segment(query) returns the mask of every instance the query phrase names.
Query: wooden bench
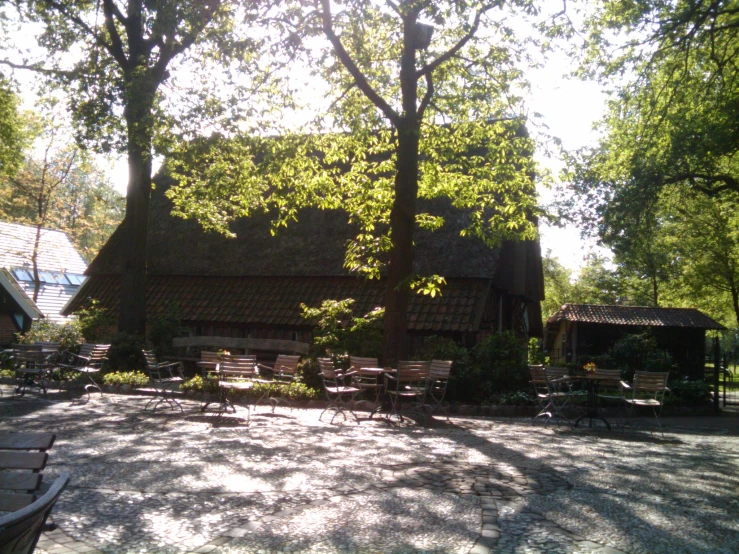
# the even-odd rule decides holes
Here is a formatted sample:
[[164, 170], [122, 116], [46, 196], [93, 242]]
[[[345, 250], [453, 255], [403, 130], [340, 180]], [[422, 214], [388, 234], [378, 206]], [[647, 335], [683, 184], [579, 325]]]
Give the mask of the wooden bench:
[[46, 451], [54, 444], [56, 436], [52, 433], [0, 433], [0, 512], [12, 512], [26, 507], [34, 502], [42, 482], [42, 476], [40, 472], [45, 469], [48, 459]]

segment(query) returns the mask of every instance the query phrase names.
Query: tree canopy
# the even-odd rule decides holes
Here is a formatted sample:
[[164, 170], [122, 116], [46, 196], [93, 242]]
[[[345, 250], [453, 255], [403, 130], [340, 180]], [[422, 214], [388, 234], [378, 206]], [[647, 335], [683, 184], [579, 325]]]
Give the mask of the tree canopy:
[[447, 197], [469, 216], [466, 233], [476, 235], [495, 247], [504, 239], [530, 239], [536, 237], [533, 144], [527, 135], [517, 88], [523, 86], [521, 67], [524, 46], [509, 22], [513, 14], [536, 15], [532, 1], [492, 2], [473, 0], [463, 2], [405, 0], [400, 2], [315, 0], [314, 2], [278, 2], [267, 19], [274, 32], [294, 38], [286, 55], [307, 67], [314, 78], [319, 78], [327, 100], [312, 123], [274, 138], [251, 137], [233, 141], [222, 137], [183, 144], [169, 167], [181, 183], [169, 192], [180, 215], [197, 218], [207, 227], [227, 233], [229, 221], [257, 210], [274, 209], [276, 227], [288, 224], [303, 206], [346, 210], [361, 231], [347, 249], [346, 268], [374, 277], [387, 276], [384, 327], [384, 358], [389, 361], [404, 356], [408, 294], [414, 288], [435, 295], [443, 281], [442, 276], [419, 276], [413, 274], [413, 234], [416, 227], [435, 229], [444, 224], [441, 218], [417, 211], [417, 198]]
[[194, 119], [237, 121], [239, 113], [253, 109], [244, 99], [245, 90], [251, 88], [254, 82], [244, 78], [239, 68], [252, 69], [257, 60], [251, 55], [256, 43], [249, 35], [247, 5], [236, 1], [200, 0], [174, 2], [139, 0], [82, 0], [28, 0], [3, 4], [2, 23], [7, 26], [20, 23], [25, 31], [32, 34], [41, 29], [36, 39], [46, 54], [29, 60], [21, 46], [0, 62], [8, 67], [33, 70], [47, 78], [51, 86], [60, 87], [67, 91], [80, 142], [101, 151], [118, 150], [128, 153], [129, 177], [124, 228], [126, 237], [122, 264], [120, 330], [144, 334], [146, 314], [146, 244], [153, 147], [162, 130], [185, 133], [191, 130]]

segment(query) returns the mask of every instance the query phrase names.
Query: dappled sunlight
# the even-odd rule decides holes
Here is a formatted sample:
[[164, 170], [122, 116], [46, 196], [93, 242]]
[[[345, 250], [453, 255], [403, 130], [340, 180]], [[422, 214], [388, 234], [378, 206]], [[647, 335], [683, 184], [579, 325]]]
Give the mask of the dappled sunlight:
[[[243, 406], [226, 426], [216, 414], [199, 412], [197, 402], [183, 401], [185, 412], [153, 413], [142, 410], [148, 399], [134, 396], [94, 395], [86, 404], [0, 397], [0, 430], [52, 431], [58, 434], [44, 479], [66, 470], [73, 480], [55, 508], [55, 520], [68, 536], [105, 552], [120, 552], [120, 544], [131, 545], [126, 551], [185, 553], [212, 543], [214, 553], [288, 550], [318, 552], [468, 552], [476, 541], [499, 540], [499, 547], [578, 551], [580, 540], [626, 552], [657, 551], [729, 552], [738, 541], [739, 437], [734, 433], [691, 430], [660, 433], [592, 430], [530, 424], [528, 419], [456, 418], [425, 428], [411, 422], [392, 427], [379, 420], [362, 420], [361, 424], [333, 425], [317, 420], [321, 410], [277, 408], [275, 417], [254, 416], [246, 425]], [[482, 520], [496, 522], [493, 528], [482, 529]]]

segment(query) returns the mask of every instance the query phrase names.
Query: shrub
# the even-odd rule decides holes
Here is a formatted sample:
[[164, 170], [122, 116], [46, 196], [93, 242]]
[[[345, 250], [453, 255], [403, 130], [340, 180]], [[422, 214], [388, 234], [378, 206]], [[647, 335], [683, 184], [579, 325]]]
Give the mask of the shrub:
[[319, 308], [311, 308], [301, 303], [302, 315], [303, 319], [316, 321], [313, 337], [312, 354], [316, 356], [323, 356], [350, 353], [357, 356], [380, 357], [382, 350], [382, 319], [384, 315], [384, 309], [377, 308], [361, 317], [353, 317], [354, 299], [324, 300]]
[[167, 307], [165, 314], [160, 317], [151, 319], [150, 322], [149, 340], [152, 345], [156, 355], [159, 356], [173, 351], [172, 343], [174, 338], [186, 335], [190, 329], [182, 324], [179, 308], [176, 304], [170, 303]]
[[[204, 387], [204, 381], [202, 376], [198, 375], [180, 385], [180, 391], [189, 391], [202, 392]], [[214, 393], [218, 392], [218, 383], [216, 379], [208, 379], [207, 382], [207, 392]]]
[[479, 367], [482, 381], [482, 387], [486, 396], [490, 395], [495, 392], [505, 392], [522, 390], [527, 386], [529, 379], [527, 360], [527, 346], [513, 332], [507, 331], [489, 336], [475, 346], [472, 352], [473, 365]]
[[10, 369], [0, 369], [0, 378], [14, 378], [15, 374], [15, 371]]
[[105, 309], [99, 307], [99, 302], [93, 298], [87, 308], [76, 311], [78, 324], [81, 332], [87, 342], [94, 343], [98, 343], [107, 342], [113, 334], [116, 324], [115, 318]]
[[102, 379], [103, 384], [111, 386], [119, 386], [128, 384], [134, 387], [141, 387], [147, 385], [149, 382], [149, 378], [143, 373], [139, 371], [125, 371], [123, 372], [111, 372], [104, 375]]
[[73, 350], [85, 341], [79, 321], [73, 319], [63, 323], [52, 322], [46, 319], [40, 319], [33, 322], [30, 329], [26, 333], [17, 335], [19, 343], [50, 342], [56, 342], [60, 343], [59, 350]]
[[672, 360], [668, 352], [657, 348], [656, 339], [646, 332], [638, 334], [627, 334], [614, 343], [608, 355], [613, 359], [616, 368], [621, 369], [625, 379], [631, 380], [635, 371], [667, 371], [674, 375], [679, 377], [679, 370]]
[[111, 340], [111, 347], [108, 356], [108, 367], [111, 369], [124, 371], [145, 368], [145, 361], [142, 351], [145, 346], [145, 342], [141, 336], [124, 333], [116, 333]]
[[298, 377], [301, 383], [305, 384], [307, 387], [320, 390], [322, 387], [322, 381], [319, 364], [315, 358], [305, 357], [298, 363], [297, 368]]
[[498, 399], [498, 403], [501, 405], [524, 406], [529, 406], [536, 405], [537, 403], [536, 399], [530, 394], [524, 391], [514, 391], [516, 392], [511, 392], [501, 395]]
[[711, 393], [712, 387], [707, 383], [700, 381], [674, 380], [669, 383], [670, 392], [665, 397], [665, 402], [669, 404], [687, 407], [697, 407], [704, 406], [711, 403], [712, 397]]

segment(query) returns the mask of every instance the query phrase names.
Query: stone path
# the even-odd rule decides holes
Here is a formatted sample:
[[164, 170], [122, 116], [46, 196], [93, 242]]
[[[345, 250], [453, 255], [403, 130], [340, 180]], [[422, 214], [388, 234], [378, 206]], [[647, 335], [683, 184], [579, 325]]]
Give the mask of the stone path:
[[610, 553], [739, 552], [739, 430], [736, 419], [679, 422], [664, 435], [533, 427], [527, 420], [455, 418], [426, 429], [414, 426], [390, 427], [377, 420], [334, 427], [318, 420], [320, 410], [258, 409], [248, 426], [244, 417], [217, 418], [197, 412], [197, 403], [185, 403], [185, 414], [144, 412], [145, 398], [95, 394], [89, 404], [6, 396], [0, 398], [0, 430], [49, 430], [58, 434], [45, 475], [48, 481], [61, 471], [71, 472], [73, 480], [53, 510], [58, 529], [43, 536], [37, 551], [48, 554], [85, 553], [270, 553], [275, 552], [366, 553]]

